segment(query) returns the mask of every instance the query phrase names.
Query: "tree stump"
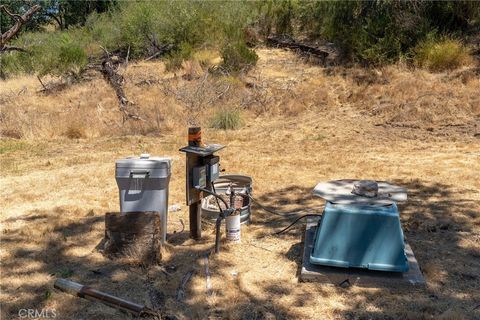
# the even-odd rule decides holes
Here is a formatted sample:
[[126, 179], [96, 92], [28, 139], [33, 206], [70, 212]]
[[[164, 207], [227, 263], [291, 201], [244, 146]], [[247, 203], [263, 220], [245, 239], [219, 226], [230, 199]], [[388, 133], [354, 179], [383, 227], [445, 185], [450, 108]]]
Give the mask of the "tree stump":
[[112, 259], [122, 257], [131, 259], [141, 264], [148, 265], [159, 263], [161, 260], [161, 229], [160, 216], [158, 212], [130, 212], [126, 213], [108, 212], [105, 217], [105, 239], [104, 252], [106, 256]]

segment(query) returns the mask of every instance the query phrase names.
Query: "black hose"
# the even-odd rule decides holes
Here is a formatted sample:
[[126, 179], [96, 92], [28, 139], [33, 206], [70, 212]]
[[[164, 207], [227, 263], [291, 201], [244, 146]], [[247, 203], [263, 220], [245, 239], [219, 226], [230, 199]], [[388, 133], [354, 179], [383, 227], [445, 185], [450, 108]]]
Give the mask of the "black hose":
[[315, 216], [319, 217], [323, 216], [320, 214], [307, 214], [299, 217], [290, 224], [290, 225], [283, 229], [277, 232], [271, 234], [273, 235], [277, 235], [281, 234], [286, 231], [288, 230], [302, 219], [307, 217], [311, 217]]
[[[213, 192], [216, 194], [217, 194], [216, 191], [213, 181], [211, 184]], [[220, 205], [219, 201], [217, 197], [214, 197], [216, 201], [218, 208], [221, 208]]]
[[[283, 217], [293, 215], [295, 214], [295, 212], [285, 213], [279, 213], [275, 211], [264, 206], [251, 196], [251, 194], [247, 191], [246, 193], [248, 197], [262, 209], [267, 212]], [[299, 217], [290, 224], [290, 225], [283, 229], [270, 235], [278, 235], [288, 230], [302, 219], [306, 217], [311, 217], [316, 216], [320, 217], [323, 215], [319, 214], [306, 214]]]
[[[207, 193], [213, 196], [217, 199], [217, 203], [219, 212], [219, 215], [216, 220], [215, 251], [215, 253], [219, 253], [220, 247], [220, 237], [221, 223], [224, 218], [225, 217], [224, 212], [220, 206], [218, 200], [222, 201], [224, 204], [226, 209], [230, 208], [229, 207], [229, 206], [225, 200], [214, 191], [214, 192], [211, 191], [207, 189], [196, 186], [195, 188], [199, 190]], [[214, 189], [213, 182], [212, 184], [212, 188]]]
[[[194, 188], [207, 193], [213, 196], [217, 199], [217, 203], [218, 207], [220, 213], [216, 220], [216, 230], [215, 249], [215, 253], [219, 253], [220, 245], [220, 234], [221, 222], [224, 217], [224, 212], [219, 205], [218, 200], [222, 201], [228, 210], [229, 206], [225, 200], [215, 192], [210, 191], [207, 189], [198, 186]], [[270, 234], [273, 235], [278, 235], [284, 233], [297, 223], [302, 219], [308, 217], [321, 217], [321, 214], [306, 214], [299, 217], [293, 221], [290, 225], [283, 229], [277, 232]], [[264, 210], [271, 213], [281, 216], [289, 215], [288, 213], [284, 214], [278, 213], [273, 210], [267, 208], [262, 205], [257, 201], [247, 192], [247, 196]], [[212, 187], [214, 190], [213, 182]], [[294, 214], [293, 212], [289, 214]]]
[[289, 216], [291, 216], [297, 214], [298, 212], [305, 211], [303, 210], [295, 212], [291, 212], [281, 213], [267, 207], [263, 205], [258, 201], [254, 198], [253, 198], [249, 192], [246, 192], [247, 196], [251, 199], [251, 201], [258, 205], [261, 209], [269, 213], [271, 213], [275, 215], [284, 217]]
[[[205, 192], [213, 196], [223, 202], [226, 208], [229, 208], [229, 206], [225, 200], [222, 197], [215, 193], [207, 189], [198, 186], [194, 187], [198, 190]], [[221, 210], [220, 206], [219, 209]]]
[[247, 196], [251, 199], [251, 201], [255, 203], [262, 209], [267, 212], [280, 216], [285, 216], [285, 214], [282, 214], [278, 213], [275, 211], [264, 206], [251, 196], [250, 193], [246, 192]]

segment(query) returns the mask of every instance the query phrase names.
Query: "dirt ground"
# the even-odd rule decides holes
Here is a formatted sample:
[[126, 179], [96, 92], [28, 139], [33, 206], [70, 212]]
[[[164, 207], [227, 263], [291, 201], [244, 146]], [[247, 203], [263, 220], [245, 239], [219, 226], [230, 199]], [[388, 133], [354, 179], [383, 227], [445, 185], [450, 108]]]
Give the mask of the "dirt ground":
[[[217, 256], [210, 254], [214, 243], [214, 225], [204, 222], [203, 240], [195, 241], [188, 238], [188, 209], [184, 203], [184, 155], [177, 150], [185, 144], [185, 125], [172, 125], [158, 136], [89, 134], [81, 139], [42, 136], [20, 139], [2, 138], [0, 142], [1, 180], [1, 319], [16, 319], [20, 309], [54, 309], [58, 319], [128, 319], [132, 317], [114, 309], [57, 291], [52, 287], [56, 278], [63, 277], [157, 309], [166, 317], [184, 319], [480, 319], [480, 109], [478, 97], [480, 82], [477, 78], [459, 79], [456, 74], [434, 75], [419, 71], [405, 71], [400, 75], [391, 70], [376, 70], [371, 83], [369, 74], [343, 76], [340, 69], [328, 70], [299, 61], [290, 53], [279, 50], [262, 50], [259, 64], [246, 81], [258, 80], [285, 100], [266, 99], [265, 106], [275, 109], [260, 113], [244, 110], [245, 126], [235, 131], [204, 129], [205, 140], [228, 145], [219, 153], [225, 173], [239, 173], [252, 176], [255, 197], [266, 205], [284, 212], [299, 210], [321, 214], [323, 201], [310, 195], [313, 188], [320, 181], [345, 178], [365, 178], [390, 181], [408, 188], [408, 201], [400, 206], [402, 227], [428, 283], [425, 289], [377, 289], [331, 286], [298, 282], [301, 263], [303, 222], [281, 236], [268, 235], [288, 225], [291, 220], [266, 213], [253, 205], [252, 224], [242, 227], [242, 244], [222, 244], [222, 252]], [[114, 177], [115, 159], [143, 152], [171, 157], [173, 161], [169, 204], [179, 204], [182, 210], [169, 213], [168, 230], [169, 238], [161, 265], [145, 268], [125, 260], [111, 261], [98, 250], [104, 236], [104, 212], [118, 211], [118, 193]], [[186, 286], [186, 298], [177, 302], [176, 292], [184, 275], [191, 270], [194, 274]], [[207, 296], [205, 266], [207, 255], [213, 294]], [[441, 99], [429, 90], [436, 90], [451, 98]], [[440, 113], [442, 102], [451, 109]], [[17, 100], [18, 108], [27, 108], [25, 103]], [[79, 93], [68, 98], [76, 100], [86, 91]], [[433, 108], [422, 113], [421, 106]], [[410, 89], [401, 93], [402, 84]], [[300, 96], [286, 100], [292, 93]], [[10, 103], [3, 91], [4, 103]], [[411, 101], [423, 101], [413, 107]], [[63, 123], [53, 121], [52, 127]]]

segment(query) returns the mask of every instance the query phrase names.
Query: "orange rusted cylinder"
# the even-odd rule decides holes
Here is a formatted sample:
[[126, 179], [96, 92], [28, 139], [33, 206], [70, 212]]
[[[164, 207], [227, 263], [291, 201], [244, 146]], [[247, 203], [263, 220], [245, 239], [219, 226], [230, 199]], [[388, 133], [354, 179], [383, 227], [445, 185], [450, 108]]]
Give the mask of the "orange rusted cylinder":
[[202, 134], [201, 127], [189, 127], [188, 130], [188, 146], [195, 147], [204, 147], [204, 143], [202, 141]]

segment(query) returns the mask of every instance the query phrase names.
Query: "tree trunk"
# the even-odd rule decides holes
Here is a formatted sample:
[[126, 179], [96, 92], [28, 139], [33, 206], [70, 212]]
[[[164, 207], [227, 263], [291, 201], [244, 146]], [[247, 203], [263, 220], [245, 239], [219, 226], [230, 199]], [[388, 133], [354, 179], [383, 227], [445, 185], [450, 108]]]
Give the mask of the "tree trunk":
[[105, 215], [105, 241], [104, 251], [107, 256], [111, 258], [120, 257], [125, 257], [145, 265], [155, 264], [161, 262], [161, 228], [160, 215], [156, 212], [130, 212], [126, 213], [110, 212]]
[[28, 10], [24, 15], [14, 14], [9, 11], [5, 5], [0, 5], [0, 11], [4, 11], [8, 15], [16, 21], [14, 26], [13, 26], [7, 31], [1, 35], [0, 40], [0, 52], [5, 50], [6, 43], [20, 31], [21, 27], [27, 23], [33, 16], [37, 12], [41, 9], [41, 5], [35, 5]]
[[58, 25], [61, 31], [62, 30], [64, 29], [63, 26], [62, 21], [61, 23], [61, 18], [60, 18], [53, 14], [49, 13], [47, 13], [48, 16], [53, 18], [56, 22]]

